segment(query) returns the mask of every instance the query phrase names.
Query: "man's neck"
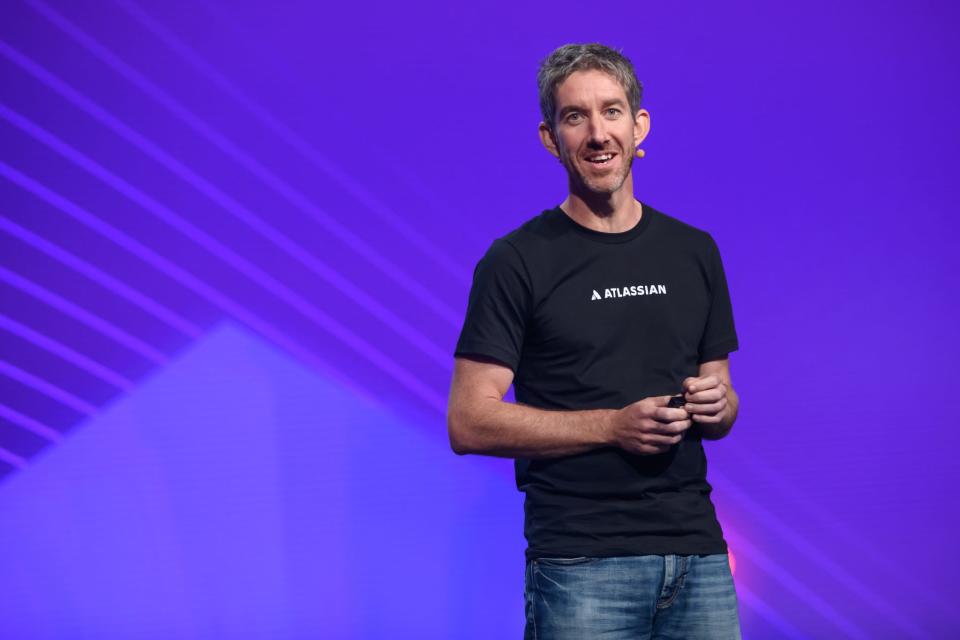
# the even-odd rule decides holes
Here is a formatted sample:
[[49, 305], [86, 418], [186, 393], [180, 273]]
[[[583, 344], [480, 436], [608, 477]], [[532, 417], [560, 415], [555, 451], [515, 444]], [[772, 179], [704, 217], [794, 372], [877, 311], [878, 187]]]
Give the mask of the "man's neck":
[[628, 176], [619, 190], [610, 194], [597, 194], [588, 190], [571, 189], [571, 191], [560, 207], [573, 220], [583, 226], [597, 231], [613, 233], [626, 231], [633, 228], [639, 222], [643, 213], [641, 204], [634, 199], [632, 189], [632, 176]]

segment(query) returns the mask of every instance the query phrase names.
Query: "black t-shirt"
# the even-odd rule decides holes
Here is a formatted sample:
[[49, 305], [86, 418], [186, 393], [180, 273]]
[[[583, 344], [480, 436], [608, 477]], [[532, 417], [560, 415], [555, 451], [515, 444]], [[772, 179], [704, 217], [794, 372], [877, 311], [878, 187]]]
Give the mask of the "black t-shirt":
[[[643, 204], [641, 220], [630, 230], [616, 233], [593, 231], [573, 221], [559, 207], [547, 210], [504, 237], [495, 240], [476, 268], [464, 325], [454, 354], [487, 356], [513, 369], [516, 402], [548, 410], [618, 409], [646, 397], [681, 393], [682, 380], [698, 374], [700, 363], [721, 357], [738, 348], [727, 284], [718, 249], [711, 235]], [[682, 440], [663, 455], [635, 455], [616, 447], [602, 447], [571, 456], [515, 460], [517, 487], [525, 493], [526, 558], [555, 557], [726, 553], [726, 544], [709, 495], [712, 489], [706, 479], [706, 456], [693, 426]]]

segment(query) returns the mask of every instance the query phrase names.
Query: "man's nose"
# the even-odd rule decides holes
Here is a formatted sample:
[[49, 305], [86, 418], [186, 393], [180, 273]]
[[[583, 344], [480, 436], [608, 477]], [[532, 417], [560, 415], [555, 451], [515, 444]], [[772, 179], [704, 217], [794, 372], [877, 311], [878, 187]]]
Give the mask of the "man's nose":
[[590, 141], [600, 144], [608, 142], [609, 136], [607, 128], [607, 124], [602, 117], [595, 117], [590, 119], [589, 130]]

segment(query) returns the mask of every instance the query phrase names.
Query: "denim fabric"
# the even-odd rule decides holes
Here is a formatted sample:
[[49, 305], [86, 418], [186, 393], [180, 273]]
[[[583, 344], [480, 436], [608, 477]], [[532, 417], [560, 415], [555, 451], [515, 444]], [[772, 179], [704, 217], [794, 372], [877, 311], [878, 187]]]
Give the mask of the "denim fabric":
[[618, 557], [541, 558], [527, 561], [524, 584], [526, 622], [524, 640], [588, 640], [608, 639], [657, 640], [740, 640], [740, 632], [737, 599], [727, 554], [704, 555], [649, 555]]

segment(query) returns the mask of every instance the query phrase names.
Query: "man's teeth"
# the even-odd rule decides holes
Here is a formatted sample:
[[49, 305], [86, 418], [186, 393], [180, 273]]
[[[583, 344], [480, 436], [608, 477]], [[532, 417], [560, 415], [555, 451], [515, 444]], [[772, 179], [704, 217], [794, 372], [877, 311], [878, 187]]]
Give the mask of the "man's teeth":
[[603, 154], [605, 155], [594, 156], [587, 158], [588, 161], [593, 162], [604, 162], [613, 158], [613, 154]]

